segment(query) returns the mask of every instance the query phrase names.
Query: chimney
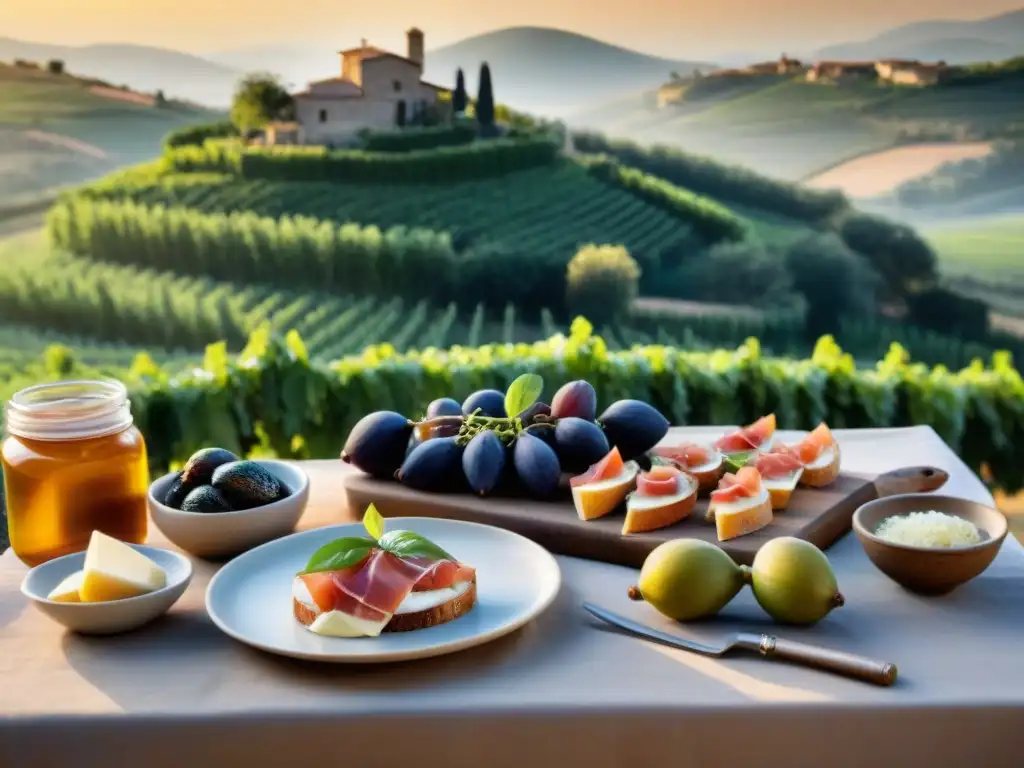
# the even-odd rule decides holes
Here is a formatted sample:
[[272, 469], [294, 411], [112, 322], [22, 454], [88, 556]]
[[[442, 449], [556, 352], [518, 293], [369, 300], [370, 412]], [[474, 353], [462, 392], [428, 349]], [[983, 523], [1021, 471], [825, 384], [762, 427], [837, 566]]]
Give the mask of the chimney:
[[416, 28], [412, 28], [407, 31], [407, 58], [418, 64], [422, 72], [424, 62], [424, 35], [422, 31]]

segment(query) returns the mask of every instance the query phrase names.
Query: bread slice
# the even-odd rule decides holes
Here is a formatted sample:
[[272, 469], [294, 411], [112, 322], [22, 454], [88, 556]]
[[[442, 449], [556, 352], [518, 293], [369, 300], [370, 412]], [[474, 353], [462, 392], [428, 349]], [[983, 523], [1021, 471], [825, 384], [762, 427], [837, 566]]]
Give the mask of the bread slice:
[[[475, 605], [477, 593], [475, 574], [470, 587], [441, 605], [415, 612], [395, 614], [381, 632], [399, 632], [419, 630], [446, 623], [467, 614]], [[314, 622], [318, 614], [300, 601], [293, 598], [293, 609], [295, 617], [301, 624], [308, 627]]]
[[841, 461], [839, 443], [834, 441], [832, 445], [833, 453], [833, 459], [829, 465], [822, 467], [805, 467], [801, 476], [799, 484], [802, 486], [818, 488], [826, 486], [836, 480], [840, 472], [840, 465]]
[[770, 494], [766, 494], [766, 498], [761, 502], [742, 509], [725, 512], [718, 510], [713, 514], [716, 525], [718, 540], [724, 541], [757, 531], [771, 523], [773, 519], [773, 514]]
[[671, 502], [658, 507], [638, 508], [631, 505], [627, 498], [626, 517], [621, 531], [623, 535], [645, 532], [661, 529], [679, 522], [691, 514], [697, 498], [697, 482], [693, 480], [690, 486], [690, 492]]

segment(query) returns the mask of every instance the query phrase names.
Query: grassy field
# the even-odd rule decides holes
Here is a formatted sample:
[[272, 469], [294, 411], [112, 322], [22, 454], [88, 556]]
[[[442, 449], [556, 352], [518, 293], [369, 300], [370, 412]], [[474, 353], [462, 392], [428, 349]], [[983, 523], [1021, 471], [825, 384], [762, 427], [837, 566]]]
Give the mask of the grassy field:
[[834, 84], [810, 83], [800, 79], [783, 80], [763, 79], [760, 85], [733, 89], [716, 95], [658, 109], [650, 93], [638, 94], [576, 114], [569, 122], [645, 143], [664, 143], [750, 167], [771, 175], [794, 180], [806, 178], [844, 161], [906, 143], [926, 143], [937, 138], [958, 140], [989, 139], [1022, 129], [1024, 119], [1024, 75], [1015, 75], [993, 82], [925, 88], [903, 88], [866, 82]]
[[28, 70], [0, 64], [0, 203], [11, 197], [97, 176], [118, 166], [139, 161], [159, 154], [161, 139], [176, 126], [211, 119], [211, 112], [178, 103], [155, 106], [152, 96], [113, 89], [68, 75], [53, 75], [41, 70]]
[[922, 232], [935, 249], [940, 258], [944, 270], [952, 274], [969, 274], [976, 277], [985, 276], [996, 279], [1011, 274], [1024, 281], [1024, 213], [939, 222], [921, 227]]

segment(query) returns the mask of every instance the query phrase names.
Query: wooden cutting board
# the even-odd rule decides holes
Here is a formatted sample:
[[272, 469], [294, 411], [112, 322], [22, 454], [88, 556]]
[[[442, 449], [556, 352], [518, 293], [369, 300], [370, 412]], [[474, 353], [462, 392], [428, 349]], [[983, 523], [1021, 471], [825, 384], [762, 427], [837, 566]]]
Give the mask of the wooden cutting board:
[[344, 483], [350, 508], [359, 515], [372, 502], [384, 517], [439, 517], [493, 525], [521, 534], [554, 553], [640, 568], [649, 552], [665, 541], [682, 537], [698, 538], [718, 545], [738, 563], [749, 565], [760, 546], [774, 537], [791, 536], [809, 541], [824, 550], [851, 528], [852, 515], [859, 506], [881, 496], [930, 491], [941, 487], [949, 476], [935, 467], [908, 467], [876, 477], [844, 473], [825, 489], [797, 488], [787, 509], [776, 513], [772, 523], [760, 531], [719, 543], [714, 523], [704, 521], [708, 498], [699, 498], [691, 515], [680, 523], [648, 533], [621, 535], [624, 508], [596, 520], [580, 521], [568, 491], [553, 501], [538, 501], [526, 498], [479, 497], [471, 494], [433, 494], [409, 489], [394, 481], [377, 480], [356, 471], [345, 476]]

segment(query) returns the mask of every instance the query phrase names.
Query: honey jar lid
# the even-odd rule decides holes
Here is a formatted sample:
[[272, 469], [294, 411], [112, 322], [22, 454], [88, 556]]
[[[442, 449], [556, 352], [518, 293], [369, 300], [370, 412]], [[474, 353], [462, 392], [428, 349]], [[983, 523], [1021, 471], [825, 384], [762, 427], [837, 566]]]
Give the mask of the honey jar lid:
[[72, 440], [99, 437], [123, 431], [133, 423], [127, 391], [123, 383], [115, 380], [75, 380], [48, 383], [32, 386], [17, 392], [6, 405], [5, 414], [7, 431], [17, 437], [40, 440]]

